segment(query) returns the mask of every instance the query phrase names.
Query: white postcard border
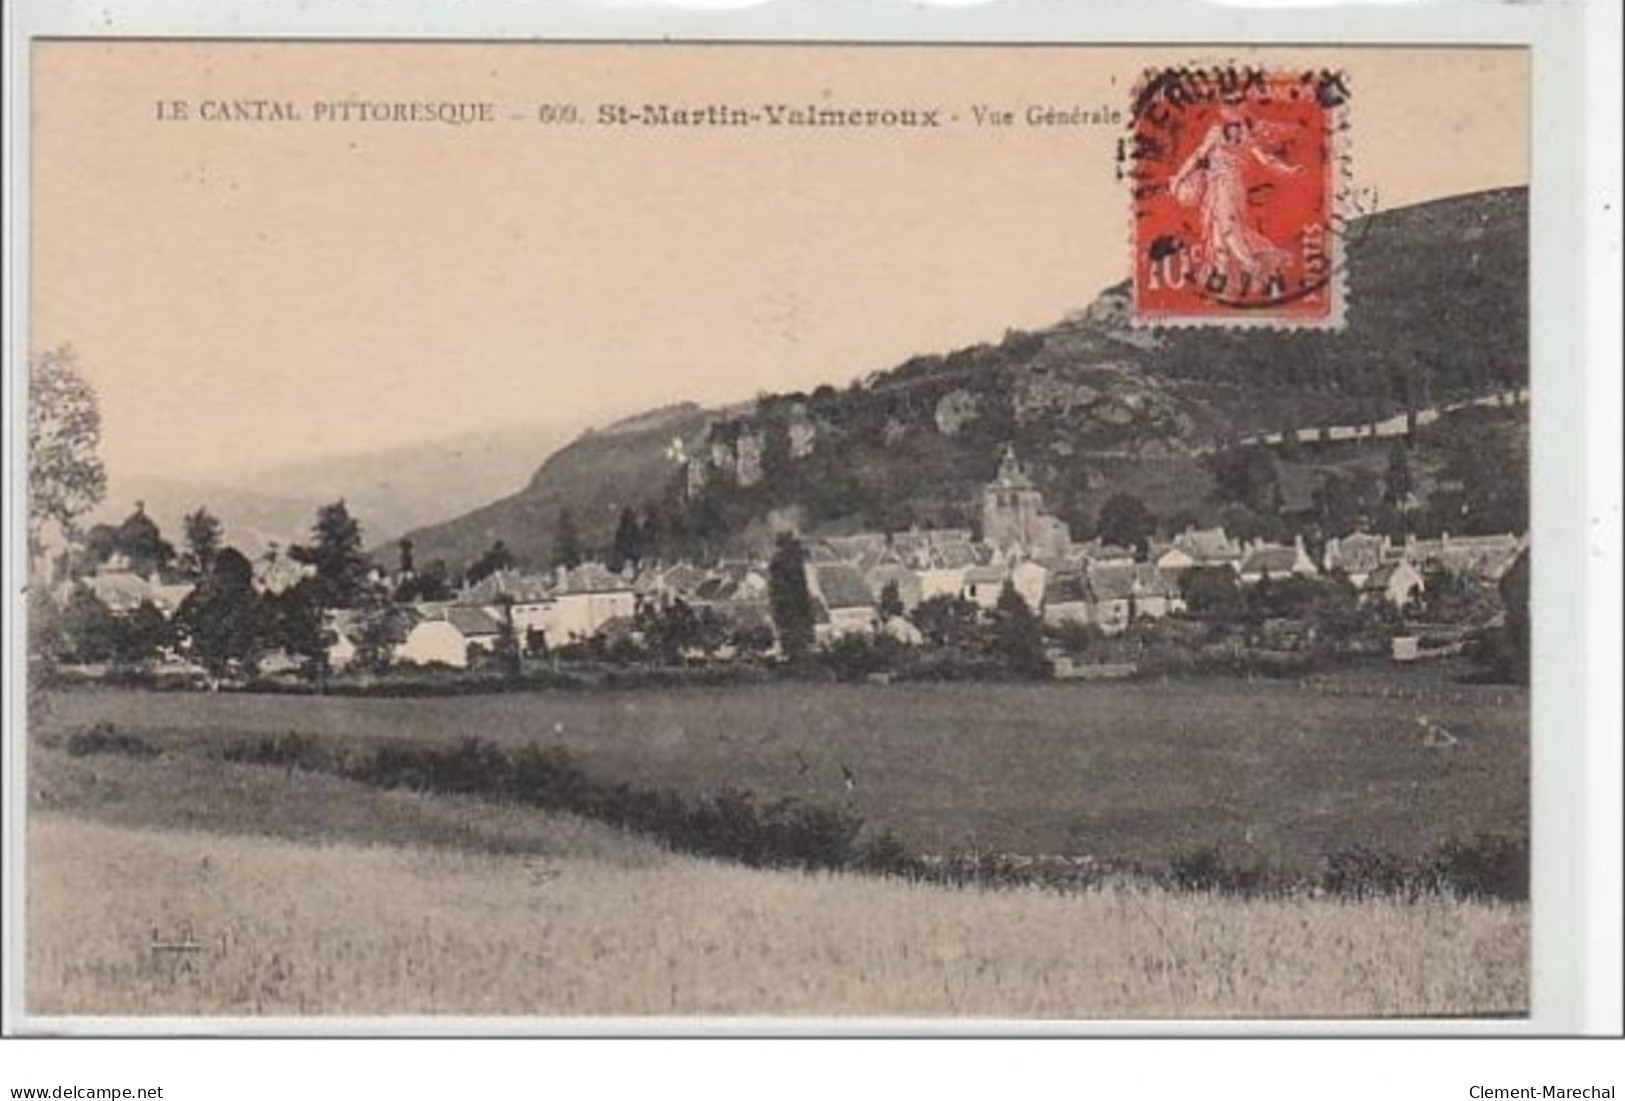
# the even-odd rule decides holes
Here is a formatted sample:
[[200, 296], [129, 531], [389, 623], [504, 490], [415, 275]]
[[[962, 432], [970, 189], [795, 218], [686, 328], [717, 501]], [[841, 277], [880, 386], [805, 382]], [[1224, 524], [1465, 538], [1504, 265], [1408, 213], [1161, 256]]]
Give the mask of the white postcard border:
[[[899, 1035], [1555, 1035], [1596, 1027], [1588, 1014], [1598, 980], [1586, 951], [1596, 940], [1589, 899], [1612, 885], [1588, 862], [1598, 808], [1618, 807], [1618, 751], [1599, 748], [1610, 732], [1588, 724], [1587, 694], [1605, 667], [1575, 648], [1596, 629], [1587, 578], [1597, 569], [1587, 517], [1587, 477], [1600, 444], [1590, 374], [1610, 365], [1586, 358], [1587, 280], [1583, 242], [1587, 207], [1585, 138], [1573, 121], [1588, 116], [1581, 18], [1575, 6], [1551, 4], [1432, 3], [1394, 7], [1264, 11], [1183, 3], [1162, 5], [1150, 21], [1142, 4], [1009, 3], [948, 10], [896, 5], [767, 6], [729, 12], [534, 6], [517, 0], [451, 5], [415, 0], [389, 4], [315, 0], [288, 7], [173, 0], [23, 4], [8, 21], [5, 356], [10, 442], [5, 452], [7, 629], [4, 677], [9, 787], [5, 818], [8, 1021], [28, 1033], [151, 1035], [471, 1035]], [[251, 1019], [57, 1019], [22, 1017], [21, 968], [24, 783], [21, 595], [24, 532], [23, 387], [28, 339], [28, 47], [33, 38], [52, 36], [520, 40], [532, 38], [989, 42], [1186, 43], [1198, 46], [1277, 43], [1527, 45], [1532, 49], [1531, 318], [1532, 509], [1534, 637], [1532, 844], [1534, 963], [1531, 1016], [1522, 1021], [972, 1021], [704, 1019], [527, 1020], [514, 1018]]]

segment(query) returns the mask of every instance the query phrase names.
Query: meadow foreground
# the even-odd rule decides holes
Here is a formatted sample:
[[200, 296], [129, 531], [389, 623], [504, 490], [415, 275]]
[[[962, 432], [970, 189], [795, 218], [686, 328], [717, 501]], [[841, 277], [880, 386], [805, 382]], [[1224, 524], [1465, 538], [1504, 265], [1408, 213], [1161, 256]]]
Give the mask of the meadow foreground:
[[[766, 800], [783, 797], [850, 806], [875, 830], [890, 829], [922, 852], [974, 847], [1029, 854], [1088, 854], [1161, 865], [1178, 851], [1208, 844], [1312, 876], [1326, 854], [1356, 843], [1409, 856], [1426, 853], [1449, 837], [1485, 831], [1518, 835], [1527, 829], [1529, 770], [1527, 696], [1502, 703], [1503, 690], [1440, 684], [1426, 671], [1384, 672], [1358, 694], [1329, 696], [1286, 682], [1211, 680], [1157, 684], [911, 684], [886, 687], [789, 683], [719, 689], [547, 692], [413, 699], [84, 691], [60, 693], [36, 735], [47, 741], [105, 721], [165, 752], [159, 761], [213, 755], [227, 744], [295, 731], [336, 749], [363, 750], [385, 741], [448, 746], [472, 735], [504, 747], [564, 747], [595, 777], [675, 790], [690, 798], [737, 786]], [[1416, 721], [1425, 715], [1448, 726], [1460, 743], [1443, 749], [1425, 745]], [[104, 785], [73, 800], [77, 806], [103, 802]]]
[[[611, 776], [659, 766], [701, 791], [720, 780], [729, 748], [744, 776], [773, 793], [795, 744], [816, 737], [863, 773], [857, 803], [872, 819], [929, 837], [956, 820], [1002, 821], [1011, 841], [1066, 835], [1043, 822], [1093, 806], [1153, 857], [1180, 839], [1167, 822], [1224, 829], [1238, 819], [1264, 822], [1305, 850], [1319, 831], [1370, 836], [1374, 799], [1411, 809], [1400, 839], [1419, 846], [1457, 822], [1454, 811], [1498, 790], [1509, 805], [1526, 761], [1518, 721], [1498, 711], [1466, 709], [1449, 720], [1473, 740], [1442, 756], [1405, 741], [1402, 704], [1324, 700], [1317, 737], [1284, 720], [1302, 696], [1256, 693], [1250, 713], [1223, 693], [1169, 692], [1135, 716], [1128, 691], [1067, 693], [1077, 709], [1039, 708], [1021, 688], [997, 694], [1017, 729], [997, 740], [934, 727], [970, 696], [944, 692], [929, 712], [886, 690], [822, 695], [831, 712], [800, 708], [814, 697], [792, 686], [772, 697], [800, 731], [718, 722], [717, 703], [739, 720], [768, 700], [710, 694], [413, 701], [301, 700], [101, 693], [59, 697], [29, 747], [27, 1009], [41, 1015], [421, 1015], [1066, 1018], [1235, 1018], [1514, 1015], [1528, 1012], [1529, 904], [1447, 898], [1232, 897], [1113, 880], [1084, 893], [934, 887], [895, 878], [753, 869], [681, 854], [603, 823], [492, 799], [370, 786], [335, 775], [227, 759], [226, 749], [295, 726], [356, 751], [392, 736], [452, 745], [455, 731], [570, 743]], [[72, 735], [116, 715], [105, 745], [90, 753]], [[1218, 701], [1236, 712], [1196, 721]]]
[[[1117, 887], [1071, 897], [1028, 891], [950, 891], [894, 881], [757, 871], [673, 856], [639, 868], [605, 860], [484, 855], [422, 847], [305, 846], [278, 840], [114, 827], [43, 815], [30, 824], [28, 1005], [34, 1013], [120, 1015], [311, 1014], [931, 1016], [1032, 1018], [1410, 1016], [1517, 1013], [1527, 1006], [1528, 907], [1493, 903], [1232, 899]], [[186, 954], [153, 948], [155, 943], [196, 942]]]

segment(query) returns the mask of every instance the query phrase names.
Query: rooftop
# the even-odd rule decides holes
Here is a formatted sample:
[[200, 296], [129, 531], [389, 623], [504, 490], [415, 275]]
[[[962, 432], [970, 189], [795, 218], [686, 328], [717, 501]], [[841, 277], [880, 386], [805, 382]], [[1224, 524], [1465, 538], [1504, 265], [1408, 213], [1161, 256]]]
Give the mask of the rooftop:
[[444, 619], [466, 637], [483, 637], [496, 635], [500, 629], [497, 621], [481, 608], [458, 605], [446, 607]]
[[817, 589], [827, 607], [831, 609], [871, 607], [875, 606], [875, 599], [862, 575], [856, 568], [849, 565], [824, 565], [815, 567]]

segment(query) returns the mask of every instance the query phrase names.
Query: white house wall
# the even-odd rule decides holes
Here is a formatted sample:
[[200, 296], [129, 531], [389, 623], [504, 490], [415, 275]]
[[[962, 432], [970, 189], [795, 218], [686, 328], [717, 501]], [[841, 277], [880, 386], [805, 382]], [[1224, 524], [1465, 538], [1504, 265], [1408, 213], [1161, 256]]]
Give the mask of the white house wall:
[[457, 668], [466, 668], [468, 664], [468, 639], [448, 621], [425, 621], [415, 626], [395, 652], [396, 661], [412, 664], [440, 663]]
[[636, 606], [636, 595], [631, 589], [600, 592], [562, 593], [542, 609], [539, 615], [540, 625], [551, 645], [567, 642], [572, 638], [590, 638], [611, 620], [622, 617], [633, 617]]
[[924, 569], [917, 572], [920, 589], [921, 602], [940, 596], [956, 597], [960, 596], [964, 587], [964, 569]]

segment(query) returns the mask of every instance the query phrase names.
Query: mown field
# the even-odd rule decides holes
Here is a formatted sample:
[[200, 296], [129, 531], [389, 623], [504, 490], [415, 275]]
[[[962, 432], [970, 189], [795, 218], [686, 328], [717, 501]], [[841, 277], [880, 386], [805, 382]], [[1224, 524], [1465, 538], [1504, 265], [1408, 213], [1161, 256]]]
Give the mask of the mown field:
[[[528, 743], [566, 748], [596, 778], [706, 795], [732, 785], [767, 799], [785, 796], [853, 807], [873, 830], [889, 828], [916, 850], [938, 852], [971, 847], [1021, 853], [1089, 855], [1164, 865], [1171, 853], [1204, 844], [1296, 871], [1314, 871], [1328, 852], [1356, 843], [1412, 857], [1429, 851], [1446, 838], [1485, 831], [1513, 836], [1528, 828], [1528, 698], [1509, 689], [1447, 685], [1425, 672], [1357, 682], [1348, 694], [1331, 694], [1284, 682], [1199, 681], [1158, 684], [767, 685], [748, 687], [537, 693], [409, 700], [89, 691], [60, 694], [39, 729], [46, 741], [96, 722], [109, 722], [162, 748], [196, 754], [229, 740], [297, 731], [340, 746], [399, 738], [450, 743], [473, 735], [511, 748]], [[1428, 746], [1417, 721], [1423, 714], [1457, 736], [1454, 746]]]
[[296, 1015], [463, 1014], [1078, 1018], [1398, 1016], [1520, 1013], [1527, 1009], [1528, 906], [1493, 903], [1235, 899], [1115, 886], [1071, 897], [1033, 891], [953, 891], [890, 880], [760, 871], [665, 854], [575, 855], [560, 837], [553, 855], [492, 855], [427, 845], [304, 844], [277, 839], [93, 824], [41, 811], [29, 823], [27, 1006], [36, 1015]]

